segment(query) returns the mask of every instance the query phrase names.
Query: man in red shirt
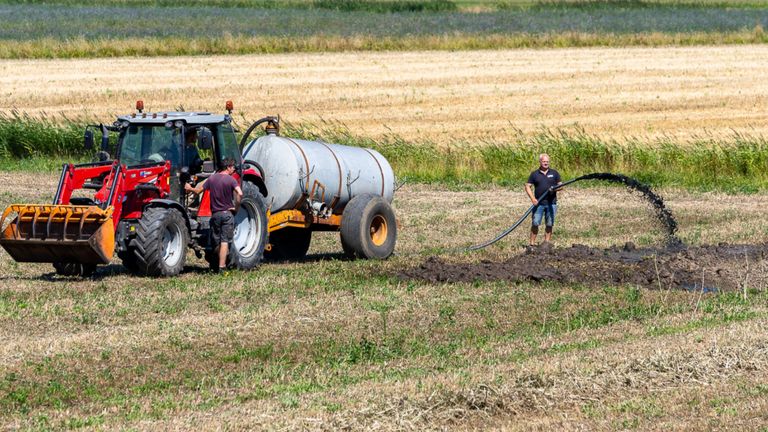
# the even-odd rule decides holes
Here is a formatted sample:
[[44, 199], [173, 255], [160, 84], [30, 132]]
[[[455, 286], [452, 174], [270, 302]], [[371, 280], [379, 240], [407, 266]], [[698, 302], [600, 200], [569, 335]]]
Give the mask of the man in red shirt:
[[194, 187], [188, 184], [185, 185], [185, 191], [198, 194], [205, 190], [210, 191], [210, 201], [212, 215], [210, 223], [213, 240], [217, 245], [219, 260], [218, 271], [226, 270], [226, 262], [229, 246], [233, 239], [234, 231], [234, 216], [239, 208], [243, 194], [238, 182], [231, 176], [235, 171], [235, 164], [233, 159], [225, 158], [219, 162], [218, 171], [205, 181]]

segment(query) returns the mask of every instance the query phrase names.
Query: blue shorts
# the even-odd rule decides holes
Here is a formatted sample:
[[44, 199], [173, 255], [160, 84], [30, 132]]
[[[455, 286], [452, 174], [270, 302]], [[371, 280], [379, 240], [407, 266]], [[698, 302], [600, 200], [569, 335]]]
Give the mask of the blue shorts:
[[536, 227], [540, 226], [543, 218], [544, 218], [546, 222], [546, 226], [550, 227], [554, 226], [556, 211], [557, 213], [557, 204], [544, 204], [537, 206], [533, 213], [532, 218], [532, 226]]

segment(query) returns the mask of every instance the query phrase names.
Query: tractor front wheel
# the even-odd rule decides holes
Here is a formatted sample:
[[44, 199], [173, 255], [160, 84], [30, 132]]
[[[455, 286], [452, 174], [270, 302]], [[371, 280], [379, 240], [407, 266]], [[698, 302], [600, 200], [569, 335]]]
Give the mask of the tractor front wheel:
[[139, 274], [149, 276], [174, 276], [180, 273], [185, 264], [187, 247], [189, 240], [189, 234], [183, 217], [179, 211], [172, 209], [155, 207], [147, 209], [139, 220], [136, 231], [136, 236], [129, 245], [136, 260], [127, 265], [128, 269]]
[[122, 261], [123, 266], [131, 273], [139, 273], [139, 268], [137, 263], [137, 259], [132, 249], [125, 250], [127, 251], [117, 253], [118, 258]]

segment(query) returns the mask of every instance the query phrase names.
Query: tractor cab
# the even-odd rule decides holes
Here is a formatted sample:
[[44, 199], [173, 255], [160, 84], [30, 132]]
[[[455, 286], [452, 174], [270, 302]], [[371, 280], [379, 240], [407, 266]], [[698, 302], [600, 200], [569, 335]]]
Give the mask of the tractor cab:
[[114, 125], [119, 133], [116, 155], [116, 159], [128, 169], [157, 166], [169, 162], [169, 196], [175, 201], [184, 202], [183, 184], [195, 178], [201, 180], [212, 174], [219, 161], [225, 158], [234, 159], [239, 171], [242, 160], [234, 130], [229, 115], [214, 115], [203, 112], [167, 112], [150, 114], [142, 113], [119, 117]]

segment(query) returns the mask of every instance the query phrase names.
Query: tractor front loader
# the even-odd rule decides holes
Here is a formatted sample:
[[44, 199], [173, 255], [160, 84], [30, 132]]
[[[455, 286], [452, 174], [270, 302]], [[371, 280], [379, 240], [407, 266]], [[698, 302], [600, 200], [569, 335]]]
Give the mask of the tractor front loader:
[[[113, 216], [115, 200], [119, 188], [120, 166], [112, 162], [77, 165], [64, 164], [57, 190], [52, 205], [16, 204], [7, 207], [0, 219], [0, 227], [9, 216], [14, 218], [3, 230], [0, 243], [17, 262], [52, 262], [60, 273], [69, 274], [89, 273], [98, 264], [107, 264], [112, 258], [114, 247], [114, 223]], [[102, 195], [107, 195], [107, 199], [98, 205], [92, 202], [70, 201], [73, 191], [84, 187], [89, 179], [102, 179], [102, 184], [98, 186]], [[96, 187], [92, 183], [88, 187]]]
[[[23, 262], [53, 263], [57, 273], [67, 275], [88, 275], [100, 264], [107, 264], [112, 260], [115, 249], [115, 231], [119, 222], [124, 200], [128, 195], [145, 190], [160, 190], [155, 184], [158, 180], [167, 182], [170, 163], [155, 166], [127, 168], [116, 161], [107, 161], [85, 164], [64, 164], [59, 182], [52, 204], [14, 204], [5, 209], [0, 221], [2, 227], [6, 219], [12, 219], [4, 229], [0, 238], [0, 244], [16, 261]], [[72, 197], [74, 192], [83, 189], [95, 190], [94, 198]], [[141, 181], [149, 177], [151, 181]]]

